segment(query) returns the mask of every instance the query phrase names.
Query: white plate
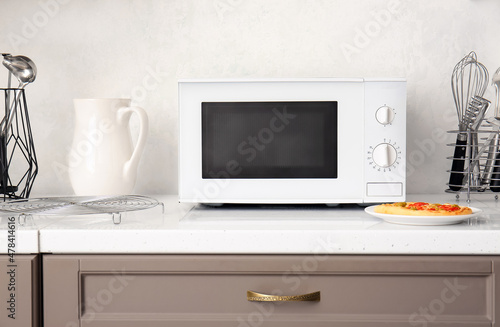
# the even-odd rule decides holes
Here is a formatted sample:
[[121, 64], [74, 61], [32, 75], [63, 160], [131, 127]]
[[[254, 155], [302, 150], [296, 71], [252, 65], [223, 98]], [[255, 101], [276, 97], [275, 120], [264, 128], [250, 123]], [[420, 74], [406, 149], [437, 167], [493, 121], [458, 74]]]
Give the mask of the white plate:
[[371, 206], [366, 208], [365, 207], [365, 212], [371, 215], [390, 223], [410, 225], [447, 225], [456, 224], [461, 222], [465, 220], [476, 216], [482, 212], [482, 210], [477, 208], [471, 208], [474, 213], [467, 215], [439, 216], [418, 216], [398, 215], [377, 213], [373, 211], [376, 206]]

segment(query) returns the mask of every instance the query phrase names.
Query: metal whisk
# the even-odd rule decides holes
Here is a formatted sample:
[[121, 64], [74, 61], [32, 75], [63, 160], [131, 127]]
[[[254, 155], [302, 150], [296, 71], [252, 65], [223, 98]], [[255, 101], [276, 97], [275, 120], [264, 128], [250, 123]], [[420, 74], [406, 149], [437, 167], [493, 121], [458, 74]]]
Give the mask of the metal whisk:
[[472, 51], [460, 61], [458, 62], [453, 71], [451, 79], [451, 84], [453, 96], [457, 112], [459, 122], [461, 121], [464, 114], [472, 97], [477, 96], [483, 96], [488, 85], [489, 79], [489, 75], [488, 71], [484, 65], [477, 61], [477, 57], [476, 52]]
[[[468, 142], [468, 133], [474, 133], [478, 130], [473, 130], [469, 121], [470, 109], [467, 111], [472, 98], [476, 96], [482, 97], [483, 96], [489, 81], [489, 76], [488, 71], [484, 65], [477, 61], [477, 57], [476, 53], [472, 51], [456, 64], [452, 73], [451, 82], [452, 91], [457, 113], [459, 126], [459, 132], [457, 136], [456, 144], [450, 176], [449, 185], [450, 189], [454, 191], [458, 191], [462, 188], [464, 173], [466, 151]], [[484, 116], [484, 111], [481, 117], [475, 117], [475, 126], [479, 126]], [[473, 148], [478, 146], [475, 136], [469, 142]], [[473, 153], [469, 154], [472, 158]]]

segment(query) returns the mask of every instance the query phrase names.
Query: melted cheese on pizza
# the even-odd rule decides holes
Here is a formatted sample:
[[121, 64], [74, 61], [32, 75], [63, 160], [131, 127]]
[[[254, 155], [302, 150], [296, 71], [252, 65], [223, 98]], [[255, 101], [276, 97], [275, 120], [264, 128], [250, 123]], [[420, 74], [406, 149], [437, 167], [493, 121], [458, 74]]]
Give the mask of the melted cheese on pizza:
[[468, 207], [447, 203], [443, 204], [420, 202], [397, 202], [399, 203], [383, 204], [375, 207], [374, 210], [377, 213], [400, 215], [419, 216], [438, 216], [463, 215], [472, 214], [472, 210]]

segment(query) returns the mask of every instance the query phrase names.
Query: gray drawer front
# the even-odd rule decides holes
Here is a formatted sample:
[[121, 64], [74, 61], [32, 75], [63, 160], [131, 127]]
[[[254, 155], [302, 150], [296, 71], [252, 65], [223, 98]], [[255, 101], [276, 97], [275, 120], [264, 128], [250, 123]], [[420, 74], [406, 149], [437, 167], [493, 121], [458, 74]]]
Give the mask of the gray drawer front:
[[39, 308], [40, 304], [39, 279], [39, 260], [37, 255], [14, 255], [14, 263], [10, 262], [8, 255], [0, 255], [0, 304], [1, 302], [0, 326], [18, 327], [35, 326], [40, 326], [41, 317]]
[[[66, 305], [72, 314], [63, 318], [46, 311], [46, 323], [61, 323], [76, 320], [86, 326], [236, 326], [332, 326], [332, 322], [337, 326], [439, 326], [451, 323], [455, 326], [492, 326], [495, 308], [493, 261], [486, 258], [452, 257], [331, 256], [318, 259], [311, 256], [268, 256], [195, 255], [121, 256], [72, 256], [53, 255], [44, 257], [44, 268], [58, 267], [53, 275], [44, 275], [46, 288], [52, 283], [66, 283], [71, 292], [64, 291], [71, 299], [62, 299], [58, 296], [44, 294], [48, 303], [58, 298], [59, 303], [51, 306]], [[321, 291], [321, 302], [249, 302], [246, 297], [247, 290], [270, 294], [295, 295]]]

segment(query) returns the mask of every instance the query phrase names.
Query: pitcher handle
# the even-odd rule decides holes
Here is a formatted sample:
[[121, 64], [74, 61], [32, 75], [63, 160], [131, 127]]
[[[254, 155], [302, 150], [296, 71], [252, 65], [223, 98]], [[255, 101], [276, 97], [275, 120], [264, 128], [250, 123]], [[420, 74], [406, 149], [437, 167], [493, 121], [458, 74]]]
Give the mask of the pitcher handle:
[[135, 106], [125, 107], [119, 109], [119, 113], [122, 115], [130, 114], [134, 113], [138, 115], [140, 127], [139, 134], [136, 145], [130, 158], [124, 165], [124, 177], [129, 176], [129, 171], [132, 169], [134, 172], [136, 170], [142, 153], [144, 149], [147, 137], [149, 125], [148, 117], [146, 112], [143, 108]]

